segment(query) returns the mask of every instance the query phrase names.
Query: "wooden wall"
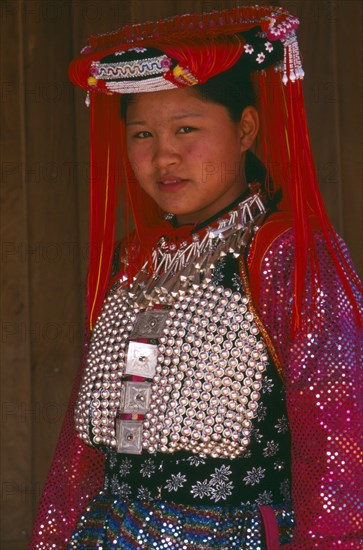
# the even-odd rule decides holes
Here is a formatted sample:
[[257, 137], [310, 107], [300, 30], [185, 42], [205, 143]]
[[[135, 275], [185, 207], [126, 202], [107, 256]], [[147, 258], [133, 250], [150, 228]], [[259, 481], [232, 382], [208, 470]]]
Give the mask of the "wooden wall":
[[[84, 92], [74, 89], [67, 79], [67, 65], [85, 44], [88, 35], [113, 29], [125, 23], [154, 19], [190, 11], [208, 10], [239, 4], [227, 0], [5, 0], [1, 4], [1, 199], [1, 435], [1, 548], [19, 550], [26, 547], [38, 498], [48, 469], [74, 374], [78, 366], [82, 348], [84, 279], [87, 258], [88, 168], [88, 113], [84, 103]], [[301, 18], [300, 42], [304, 54], [305, 86], [312, 138], [323, 193], [334, 225], [348, 243], [358, 270], [363, 274], [362, 157], [362, 27], [363, 3], [359, 0], [297, 0], [282, 2]]]

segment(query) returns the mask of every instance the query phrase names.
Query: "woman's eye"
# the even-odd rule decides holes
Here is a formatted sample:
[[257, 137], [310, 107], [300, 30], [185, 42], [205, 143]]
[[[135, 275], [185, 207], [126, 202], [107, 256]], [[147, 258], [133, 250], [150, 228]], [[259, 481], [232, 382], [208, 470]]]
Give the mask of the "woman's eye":
[[147, 131], [140, 131], [140, 132], [135, 133], [133, 137], [137, 139], [143, 139], [147, 138], [151, 136], [151, 133]]
[[181, 127], [178, 131], [178, 133], [185, 134], [190, 133], [196, 130], [196, 128], [187, 126], [183, 126], [185, 127]]

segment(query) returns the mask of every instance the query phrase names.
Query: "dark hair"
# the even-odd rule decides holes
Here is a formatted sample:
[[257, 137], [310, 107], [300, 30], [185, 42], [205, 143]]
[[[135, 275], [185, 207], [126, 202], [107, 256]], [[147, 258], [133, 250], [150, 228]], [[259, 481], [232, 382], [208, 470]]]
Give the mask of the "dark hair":
[[[206, 83], [193, 86], [188, 88], [200, 98], [210, 102], [222, 105], [227, 109], [233, 122], [239, 122], [243, 111], [248, 105], [256, 106], [256, 96], [249, 73], [242, 71], [235, 65], [234, 67], [209, 79]], [[123, 94], [121, 97], [120, 114], [125, 121], [128, 105], [132, 100], [133, 94]]]
[[203, 84], [196, 85], [191, 88], [200, 98], [210, 102], [222, 105], [227, 109], [233, 122], [239, 122], [243, 111], [248, 106], [256, 106], [256, 96], [249, 73], [240, 70], [235, 66], [230, 69], [213, 77]]

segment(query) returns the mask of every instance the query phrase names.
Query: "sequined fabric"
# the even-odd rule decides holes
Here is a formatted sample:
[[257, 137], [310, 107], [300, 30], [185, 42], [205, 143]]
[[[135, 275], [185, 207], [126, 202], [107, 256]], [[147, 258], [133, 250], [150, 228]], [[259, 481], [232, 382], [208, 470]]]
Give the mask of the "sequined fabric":
[[[320, 268], [320, 279], [316, 306], [312, 309], [312, 290], [307, 285], [303, 314], [304, 324], [294, 340], [291, 339], [291, 315], [293, 298], [293, 271], [294, 251], [292, 231], [288, 231], [276, 240], [265, 255], [261, 268], [262, 278], [259, 311], [272, 337], [283, 366], [286, 381], [288, 413], [292, 436], [293, 499], [297, 522], [293, 542], [285, 548], [299, 550], [317, 548], [327, 550], [335, 548], [359, 550], [363, 547], [363, 512], [362, 463], [362, 397], [363, 333], [357, 326], [352, 309], [347, 299], [322, 236], [318, 233], [314, 236]], [[357, 294], [357, 301], [362, 304], [362, 296]]]
[[[132, 502], [111, 498], [101, 494], [86, 511], [81, 520], [82, 530], [73, 535], [66, 549], [83, 550], [101, 548], [109, 550], [144, 548], [187, 550], [194, 548], [202, 550], [236, 548], [254, 550], [261, 550], [265, 548], [261, 517], [256, 506], [235, 507], [215, 506], [210, 507], [200, 506], [184, 506], [160, 501], [149, 504], [138, 501]], [[274, 510], [283, 542], [290, 541], [293, 523], [292, 514], [276, 507]]]

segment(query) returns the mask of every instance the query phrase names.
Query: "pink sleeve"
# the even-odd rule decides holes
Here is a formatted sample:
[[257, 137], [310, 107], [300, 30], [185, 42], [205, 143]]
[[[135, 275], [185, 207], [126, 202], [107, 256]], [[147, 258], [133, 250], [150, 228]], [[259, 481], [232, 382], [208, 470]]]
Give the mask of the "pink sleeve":
[[[321, 550], [362, 548], [363, 532], [362, 445], [362, 370], [363, 358], [362, 347], [363, 337], [321, 235], [315, 235], [316, 249], [320, 267], [320, 280], [317, 286], [317, 306], [312, 310], [311, 285], [307, 285], [303, 308], [303, 326], [293, 340], [291, 336], [291, 323], [293, 295], [293, 271], [294, 249], [292, 235], [290, 231], [277, 239], [264, 256], [261, 273], [261, 292], [258, 306], [261, 317], [270, 333], [281, 361], [285, 376], [288, 413], [292, 437], [293, 504], [296, 515], [296, 526], [293, 543], [282, 547], [288, 549], [309, 550], [316, 547]], [[362, 297], [356, 296], [361, 303]]]

